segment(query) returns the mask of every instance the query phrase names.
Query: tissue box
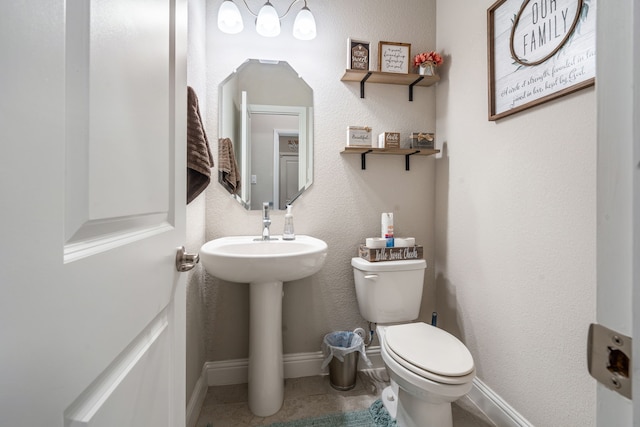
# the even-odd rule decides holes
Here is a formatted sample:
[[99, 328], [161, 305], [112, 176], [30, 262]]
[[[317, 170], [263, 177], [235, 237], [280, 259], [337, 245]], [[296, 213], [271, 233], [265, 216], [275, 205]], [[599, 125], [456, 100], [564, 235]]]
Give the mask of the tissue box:
[[384, 132], [379, 135], [378, 140], [378, 148], [400, 148], [400, 133], [396, 132]]
[[434, 133], [420, 132], [414, 132], [410, 134], [411, 148], [419, 148], [434, 149], [435, 137]]
[[423, 246], [401, 247], [370, 248], [363, 245], [359, 246], [359, 256], [364, 259], [371, 262], [393, 261], [400, 260], [423, 259]]
[[349, 126], [347, 132], [347, 146], [365, 146], [372, 147], [372, 136], [370, 127], [356, 126]]

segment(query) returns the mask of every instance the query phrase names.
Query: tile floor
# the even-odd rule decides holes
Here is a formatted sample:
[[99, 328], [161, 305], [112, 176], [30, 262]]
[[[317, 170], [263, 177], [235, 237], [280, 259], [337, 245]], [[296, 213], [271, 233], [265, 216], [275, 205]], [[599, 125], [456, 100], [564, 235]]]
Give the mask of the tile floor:
[[[355, 388], [348, 391], [337, 391], [330, 386], [328, 375], [289, 379], [285, 380], [285, 399], [280, 412], [268, 417], [259, 417], [252, 414], [247, 406], [247, 384], [210, 387], [207, 392], [203, 406], [195, 427], [206, 427], [209, 422], [215, 427], [239, 427], [262, 426], [277, 422], [288, 421], [333, 413], [354, 411], [367, 408], [379, 397], [382, 390], [389, 383], [386, 370], [378, 370], [360, 371]], [[489, 427], [496, 426], [466, 397], [452, 404], [454, 427]]]

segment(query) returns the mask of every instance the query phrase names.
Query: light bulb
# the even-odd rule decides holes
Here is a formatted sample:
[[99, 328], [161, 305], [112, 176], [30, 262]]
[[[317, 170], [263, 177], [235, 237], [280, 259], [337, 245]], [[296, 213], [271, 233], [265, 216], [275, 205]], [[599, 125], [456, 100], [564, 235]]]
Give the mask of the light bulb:
[[316, 25], [315, 20], [310, 10], [305, 5], [300, 11], [297, 15], [295, 19], [293, 29], [293, 33], [294, 37], [300, 40], [313, 40], [316, 36]]
[[243, 21], [239, 9], [232, 0], [225, 0], [221, 5], [218, 12], [218, 28], [223, 32], [229, 34], [237, 34], [243, 30]]
[[280, 34], [280, 21], [276, 10], [268, 0], [259, 11], [256, 22], [256, 30], [261, 36], [268, 37], [274, 37]]

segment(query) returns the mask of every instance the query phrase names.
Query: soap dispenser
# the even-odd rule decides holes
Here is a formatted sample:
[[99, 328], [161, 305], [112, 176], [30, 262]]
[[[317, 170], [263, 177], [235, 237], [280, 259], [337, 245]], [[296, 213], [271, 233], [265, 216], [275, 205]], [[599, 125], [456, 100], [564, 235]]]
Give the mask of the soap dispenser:
[[294, 240], [295, 238], [293, 220], [293, 216], [291, 212], [292, 205], [287, 205], [287, 212], [284, 217], [284, 226], [283, 237], [282, 235], [283, 240]]

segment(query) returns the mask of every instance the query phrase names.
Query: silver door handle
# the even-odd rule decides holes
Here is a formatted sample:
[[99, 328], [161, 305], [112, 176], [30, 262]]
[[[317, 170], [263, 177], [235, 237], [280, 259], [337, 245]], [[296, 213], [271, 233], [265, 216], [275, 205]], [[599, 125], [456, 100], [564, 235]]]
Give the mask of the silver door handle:
[[199, 261], [199, 254], [191, 254], [187, 253], [184, 246], [177, 249], [176, 260], [176, 267], [177, 271], [181, 272], [185, 272], [190, 270], [195, 267], [195, 266]]

